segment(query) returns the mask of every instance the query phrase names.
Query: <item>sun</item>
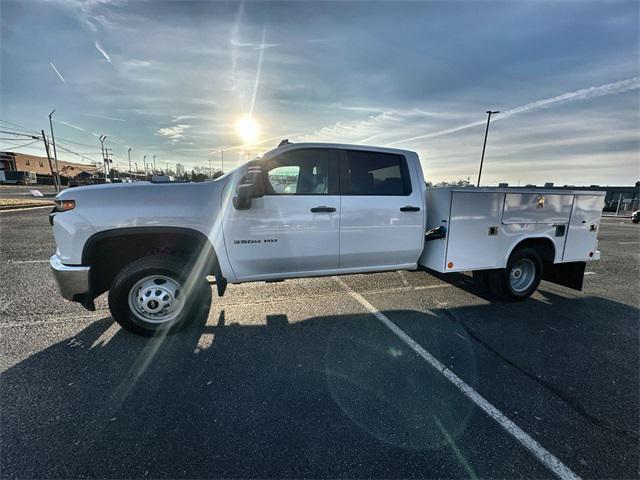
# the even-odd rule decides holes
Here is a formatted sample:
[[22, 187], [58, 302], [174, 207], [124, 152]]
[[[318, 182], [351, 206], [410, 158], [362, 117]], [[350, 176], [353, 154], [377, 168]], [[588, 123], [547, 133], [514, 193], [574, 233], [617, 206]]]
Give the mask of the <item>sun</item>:
[[253, 118], [249, 115], [245, 115], [238, 119], [236, 123], [236, 131], [239, 136], [244, 144], [250, 143], [256, 139], [258, 135], [258, 127], [256, 123]]

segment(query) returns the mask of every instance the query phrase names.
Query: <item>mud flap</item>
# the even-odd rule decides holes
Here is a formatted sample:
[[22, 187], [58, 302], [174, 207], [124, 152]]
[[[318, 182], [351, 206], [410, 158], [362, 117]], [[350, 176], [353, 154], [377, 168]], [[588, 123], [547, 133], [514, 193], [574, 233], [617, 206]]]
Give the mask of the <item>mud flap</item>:
[[580, 291], [582, 290], [584, 277], [584, 273], [586, 266], [586, 262], [572, 262], [556, 264], [545, 262], [543, 269], [542, 279], [556, 284]]

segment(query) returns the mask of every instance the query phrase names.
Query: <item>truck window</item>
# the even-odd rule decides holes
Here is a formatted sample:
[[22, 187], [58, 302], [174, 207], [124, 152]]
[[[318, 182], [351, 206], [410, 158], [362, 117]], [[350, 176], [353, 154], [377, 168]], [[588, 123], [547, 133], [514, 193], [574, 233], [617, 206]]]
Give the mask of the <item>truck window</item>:
[[301, 149], [285, 153], [267, 161], [263, 169], [266, 173], [267, 195], [328, 195], [329, 163], [329, 152], [325, 149]]
[[411, 194], [411, 186], [405, 159], [399, 155], [383, 153], [362, 151], [345, 151], [341, 189], [343, 195], [405, 196]]

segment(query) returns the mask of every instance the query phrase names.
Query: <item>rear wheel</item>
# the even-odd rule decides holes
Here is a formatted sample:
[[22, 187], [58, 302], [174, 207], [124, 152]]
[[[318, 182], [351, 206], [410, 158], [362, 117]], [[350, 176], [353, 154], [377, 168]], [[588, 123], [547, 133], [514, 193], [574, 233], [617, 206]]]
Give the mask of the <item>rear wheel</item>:
[[543, 263], [540, 256], [536, 250], [531, 248], [523, 248], [515, 251], [511, 254], [505, 269], [491, 270], [488, 275], [488, 281], [490, 290], [498, 297], [513, 301], [521, 301], [531, 296], [538, 287], [541, 280]]
[[116, 276], [109, 290], [109, 307], [113, 317], [122, 327], [137, 334], [151, 336], [157, 333], [177, 330], [194, 320], [205, 318], [209, 311], [211, 300], [211, 290], [203, 273], [197, 271], [191, 263], [179, 257], [164, 255], [156, 255], [139, 259], [127, 266]]

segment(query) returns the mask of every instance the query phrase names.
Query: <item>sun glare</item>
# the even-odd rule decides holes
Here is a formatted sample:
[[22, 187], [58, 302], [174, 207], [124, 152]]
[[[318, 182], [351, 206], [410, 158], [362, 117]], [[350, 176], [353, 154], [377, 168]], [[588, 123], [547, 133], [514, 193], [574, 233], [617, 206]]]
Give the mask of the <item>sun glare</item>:
[[238, 120], [236, 124], [236, 131], [239, 136], [245, 144], [250, 143], [256, 139], [258, 135], [258, 127], [256, 123], [252, 117], [248, 115], [245, 115]]

